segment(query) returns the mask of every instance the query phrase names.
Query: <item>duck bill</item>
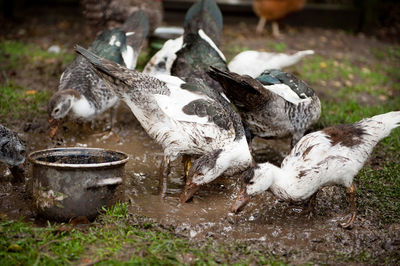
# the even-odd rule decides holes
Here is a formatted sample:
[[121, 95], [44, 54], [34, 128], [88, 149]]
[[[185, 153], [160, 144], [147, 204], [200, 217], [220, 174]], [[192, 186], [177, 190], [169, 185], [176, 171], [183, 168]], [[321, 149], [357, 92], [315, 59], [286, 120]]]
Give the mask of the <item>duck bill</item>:
[[49, 121], [50, 128], [49, 133], [50, 138], [53, 138], [56, 134], [57, 133], [59, 128], [61, 124], [61, 120], [57, 120], [57, 119], [50, 118]]
[[180, 197], [180, 201], [183, 203], [185, 203], [191, 199], [196, 192], [200, 189], [200, 185], [197, 185], [192, 182], [187, 182], [183, 193], [182, 193]]
[[249, 202], [250, 198], [251, 197], [247, 194], [245, 189], [244, 189], [242, 190], [241, 190], [233, 205], [232, 206], [232, 212], [237, 213]]

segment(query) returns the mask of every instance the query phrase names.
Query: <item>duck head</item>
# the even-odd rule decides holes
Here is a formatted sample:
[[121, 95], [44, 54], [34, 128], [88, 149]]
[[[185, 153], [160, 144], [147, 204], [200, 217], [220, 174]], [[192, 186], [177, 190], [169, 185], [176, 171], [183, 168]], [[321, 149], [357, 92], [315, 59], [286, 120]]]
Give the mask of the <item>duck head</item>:
[[49, 117], [50, 130], [49, 134], [52, 139], [56, 134], [63, 118], [67, 116], [72, 107], [73, 102], [76, 98], [80, 98], [80, 95], [76, 91], [71, 89], [66, 89], [68, 90], [63, 90], [59, 91], [50, 98], [48, 105], [47, 110]]
[[217, 161], [222, 151], [221, 149], [220, 149], [210, 153], [202, 156], [195, 161], [190, 169], [189, 173], [189, 177], [187, 180], [183, 194], [180, 197], [181, 202], [186, 202], [192, 198], [195, 193], [199, 190], [201, 185], [208, 183], [212, 181], [218, 177], [226, 168], [224, 170], [218, 165]]
[[232, 207], [232, 212], [237, 213], [250, 201], [251, 197], [260, 193], [267, 190], [271, 186], [273, 181], [274, 175], [272, 169], [274, 168], [265, 167], [261, 167], [258, 165], [251, 167], [242, 173], [241, 178], [242, 185], [239, 193]]

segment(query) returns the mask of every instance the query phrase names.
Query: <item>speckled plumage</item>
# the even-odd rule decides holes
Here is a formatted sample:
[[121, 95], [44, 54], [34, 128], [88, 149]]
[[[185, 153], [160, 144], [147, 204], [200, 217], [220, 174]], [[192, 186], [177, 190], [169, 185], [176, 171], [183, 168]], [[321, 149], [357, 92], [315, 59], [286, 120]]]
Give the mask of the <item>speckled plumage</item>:
[[16, 133], [7, 128], [0, 124], [0, 161], [5, 163], [11, 166], [16, 166], [24, 163], [26, 155], [26, 147], [24, 141], [22, 141]]
[[99, 57], [78, 46], [76, 50], [87, 58], [96, 70], [113, 90], [119, 98], [125, 101], [150, 137], [163, 146], [165, 156], [170, 160], [174, 160], [180, 155], [190, 155], [212, 157], [216, 150], [222, 150], [217, 157], [213, 157], [217, 165], [211, 169], [206, 165], [199, 165], [201, 160], [194, 163], [197, 169], [207, 173], [198, 172], [196, 181], [201, 184], [210, 182], [225, 172], [233, 173], [248, 167], [251, 162], [251, 158], [239, 116], [234, 112], [225, 99], [198, 79], [186, 79], [186, 82], [176, 77], [162, 75], [157, 78], [152, 77], [133, 70], [129, 70], [119, 65]]
[[321, 107], [319, 99], [312, 89], [304, 82], [296, 78], [294, 75], [277, 70], [266, 71], [256, 79], [246, 75], [239, 75], [235, 73], [221, 70], [212, 67], [209, 72], [211, 77], [220, 82], [226, 95], [235, 105], [240, 113], [243, 121], [250, 130], [253, 135], [265, 138], [279, 138], [292, 136], [292, 147], [302, 137], [307, 129], [319, 119], [321, 111]]
[[242, 194], [253, 195], [260, 193], [268, 189], [272, 191], [275, 196], [281, 199], [295, 201], [303, 201], [309, 198], [317, 192], [320, 188], [330, 185], [341, 185], [347, 188], [352, 187], [353, 179], [361, 169], [372, 152], [376, 144], [382, 139], [389, 135], [394, 128], [400, 126], [400, 111], [396, 111], [364, 119], [353, 124], [330, 127], [304, 136], [295, 146], [290, 153], [283, 161], [280, 168], [268, 163], [260, 164], [243, 174], [245, 188]]
[[[118, 98], [108, 89], [106, 85], [90, 67], [87, 61], [81, 56], [77, 56], [74, 60], [63, 73], [60, 79], [59, 91], [52, 96], [48, 104], [48, 113], [51, 118], [56, 119], [60, 119], [68, 115], [76, 119], [91, 120], [118, 103]], [[98, 36], [89, 48], [93, 52], [105, 58], [131, 68], [135, 67], [137, 58], [143, 42], [148, 33], [148, 22], [146, 16], [141, 10], [131, 15], [122, 27], [111, 30], [106, 29]]]

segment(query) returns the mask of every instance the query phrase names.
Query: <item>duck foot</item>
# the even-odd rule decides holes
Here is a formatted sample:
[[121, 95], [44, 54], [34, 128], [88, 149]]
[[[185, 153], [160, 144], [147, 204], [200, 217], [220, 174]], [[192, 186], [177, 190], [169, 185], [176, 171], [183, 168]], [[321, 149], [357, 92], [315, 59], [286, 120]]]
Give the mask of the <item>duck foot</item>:
[[342, 223], [338, 224], [343, 228], [346, 229], [350, 229], [355, 219], [356, 215], [356, 206], [355, 197], [354, 186], [352, 183], [351, 186], [346, 189], [347, 194], [348, 194], [350, 205], [350, 211], [349, 215], [350, 217], [347, 222]]
[[340, 223], [339, 226], [345, 229], [350, 229], [355, 219], [356, 215], [355, 211], [354, 213], [351, 213], [346, 216], [350, 216], [348, 220], [347, 221], [347, 222]]
[[120, 141], [119, 137], [117, 133], [114, 129], [110, 129], [110, 130], [104, 132], [93, 134], [92, 135], [92, 136], [99, 137], [102, 139], [100, 140], [105, 140], [109, 139], [112, 135], [115, 136], [115, 139], [117, 143]]

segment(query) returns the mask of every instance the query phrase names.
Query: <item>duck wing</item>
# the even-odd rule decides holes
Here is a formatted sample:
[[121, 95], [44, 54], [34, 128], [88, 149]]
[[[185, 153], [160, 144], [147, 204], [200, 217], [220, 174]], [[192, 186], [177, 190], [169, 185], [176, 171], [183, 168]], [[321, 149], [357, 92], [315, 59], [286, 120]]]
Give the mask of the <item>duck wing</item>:
[[315, 92], [310, 88], [308, 84], [294, 75], [277, 69], [269, 69], [271, 70], [266, 70], [259, 76], [256, 79], [260, 81], [264, 85], [286, 84], [291, 90], [297, 94], [299, 98], [303, 99], [314, 96]]
[[249, 76], [245, 75], [239, 75], [235, 73], [227, 71], [222, 70], [215, 67], [211, 66], [208, 72], [207, 72], [210, 77], [219, 82], [222, 87], [224, 92], [230, 100], [232, 100], [233, 104], [239, 108], [248, 111], [257, 110], [261, 108], [271, 99], [272, 93], [264, 88], [262, 84], [258, 80], [254, 79]]
[[207, 69], [211, 66], [217, 67], [223, 70], [227, 70], [226, 62], [221, 56], [222, 53], [217, 49], [215, 49], [205, 40], [198, 34], [188, 34], [185, 39], [183, 47], [176, 53], [176, 58], [171, 67], [171, 74], [180, 77], [195, 77], [203, 80], [211, 87], [218, 91], [222, 92], [220, 85], [207, 74]]

